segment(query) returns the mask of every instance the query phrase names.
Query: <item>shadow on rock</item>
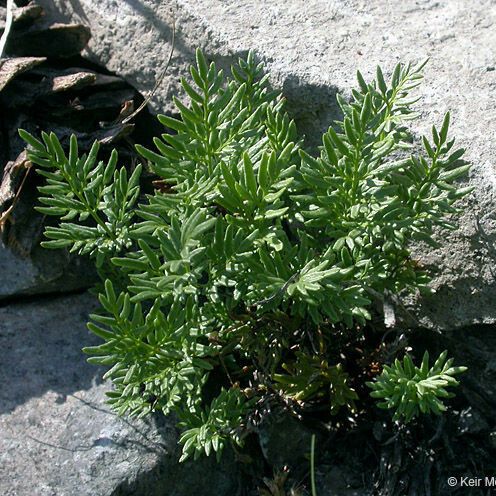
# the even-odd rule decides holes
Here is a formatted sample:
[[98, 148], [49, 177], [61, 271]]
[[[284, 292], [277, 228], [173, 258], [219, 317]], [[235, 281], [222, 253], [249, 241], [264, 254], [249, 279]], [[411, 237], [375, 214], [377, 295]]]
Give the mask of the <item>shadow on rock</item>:
[[81, 347], [96, 344], [100, 341], [86, 330], [87, 314], [95, 308], [95, 299], [89, 295], [75, 295], [55, 299], [41, 298], [33, 302], [21, 302], [0, 308], [0, 345], [3, 351], [0, 363], [0, 381], [2, 385], [0, 392], [0, 414], [8, 413], [31, 398], [40, 396], [49, 391], [55, 391], [59, 396], [62, 403], [70, 393], [90, 388], [102, 376], [102, 370], [87, 363]]

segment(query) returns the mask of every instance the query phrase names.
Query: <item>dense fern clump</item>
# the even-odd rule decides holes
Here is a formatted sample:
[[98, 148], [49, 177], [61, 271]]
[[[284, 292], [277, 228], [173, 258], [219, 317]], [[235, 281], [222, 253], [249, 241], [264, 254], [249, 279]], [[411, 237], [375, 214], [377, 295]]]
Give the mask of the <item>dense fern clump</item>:
[[[144, 415], [152, 411], [175, 412], [183, 428], [183, 458], [216, 452], [219, 456], [227, 441], [242, 444], [247, 421], [256, 403], [271, 393], [300, 405], [310, 402], [325, 404], [333, 415], [342, 407], [354, 409], [359, 398], [354, 389], [336, 336], [348, 328], [357, 334], [369, 318], [370, 299], [385, 292], [427, 288], [427, 274], [418, 271], [410, 257], [409, 244], [416, 239], [435, 244], [431, 237], [434, 226], [455, 228], [445, 217], [456, 212], [453, 203], [468, 192], [453, 184], [468, 168], [448, 137], [449, 113], [418, 151], [404, 121], [414, 118], [409, 91], [420, 83], [422, 66], [397, 65], [388, 84], [379, 68], [376, 80], [366, 84], [360, 73], [351, 101], [338, 98], [344, 118], [325, 132], [318, 158], [304, 151], [280, 94], [269, 90], [266, 76], [252, 54], [235, 66], [228, 78], [197, 51], [197, 66], [191, 68], [191, 82], [181, 82], [190, 102], [175, 101], [180, 117], [158, 116], [168, 132], [155, 139], [156, 151], [136, 147], [158, 178], [159, 189], [139, 201], [140, 165], [128, 176], [114, 152], [107, 163], [97, 161], [97, 143], [88, 155], [79, 158], [76, 139], [72, 137], [67, 157], [55, 135], [43, 133], [41, 141], [20, 130], [30, 149], [29, 155], [47, 181], [40, 189], [41, 212], [61, 218], [59, 223], [46, 229], [47, 248], [64, 248], [94, 257], [102, 272], [101, 312], [91, 316], [90, 330], [104, 340], [101, 345], [84, 349], [92, 363], [110, 366], [105, 376], [116, 385], [108, 400], [120, 414]], [[419, 401], [423, 412], [420, 388], [442, 388], [447, 379], [416, 383], [418, 395], [395, 393], [395, 386], [404, 387], [403, 374], [388, 368], [388, 375], [374, 386], [376, 394], [410, 418], [412, 407], [401, 408], [402, 400]], [[424, 379], [424, 367], [416, 374]], [[433, 396], [444, 396], [441, 389]]]

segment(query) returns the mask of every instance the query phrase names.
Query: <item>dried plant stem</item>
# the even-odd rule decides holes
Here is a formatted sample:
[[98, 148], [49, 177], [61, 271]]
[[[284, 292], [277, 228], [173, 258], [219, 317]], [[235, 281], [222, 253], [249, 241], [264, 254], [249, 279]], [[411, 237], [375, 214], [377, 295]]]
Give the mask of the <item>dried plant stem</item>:
[[310, 457], [311, 471], [310, 469], [311, 484], [312, 496], [317, 496], [316, 486], [315, 479], [315, 434], [313, 434], [311, 440], [311, 448]]
[[3, 53], [12, 24], [13, 18], [13, 14], [14, 0], [7, 0], [7, 11], [5, 28], [1, 38], [0, 39], [0, 58], [3, 57]]
[[143, 110], [150, 101], [163, 81], [168, 69], [171, 62], [175, 47], [175, 38], [176, 22], [175, 17], [173, 17], [172, 28], [172, 32], [171, 47], [168, 59], [164, 68], [162, 72], [158, 78], [153, 88], [149, 93], [145, 99], [137, 109], [129, 116], [122, 120], [122, 124], [125, 124], [132, 120], [137, 114]]
[[11, 206], [4, 212], [0, 216], [0, 233], [2, 232], [13, 211], [18, 200], [21, 192], [23, 188], [31, 168], [29, 161], [26, 167], [26, 171], [18, 189], [13, 199]]

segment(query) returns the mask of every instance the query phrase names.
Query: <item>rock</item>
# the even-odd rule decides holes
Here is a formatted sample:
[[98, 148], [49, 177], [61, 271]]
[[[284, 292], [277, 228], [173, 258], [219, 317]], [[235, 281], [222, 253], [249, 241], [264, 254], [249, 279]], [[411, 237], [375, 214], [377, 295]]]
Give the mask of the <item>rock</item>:
[[58, 93], [78, 91], [87, 87], [91, 90], [93, 85], [96, 81], [96, 75], [90, 71], [74, 72], [70, 70], [61, 71], [57, 74], [49, 74], [49, 70], [46, 75], [40, 71], [28, 73], [32, 76], [36, 77], [37, 81], [19, 80], [14, 83], [2, 93], [1, 101], [5, 107], [17, 109], [28, 106], [34, 102], [40, 106], [40, 102], [46, 102], [51, 99], [56, 101], [59, 105], [54, 105], [55, 110], [69, 114], [74, 111], [74, 106], [65, 105], [61, 98], [57, 99], [55, 95]]
[[[496, 335], [494, 326], [478, 326], [458, 331], [446, 332], [438, 337], [437, 350], [448, 349], [449, 355], [454, 357], [456, 364], [464, 364], [468, 369], [466, 376], [460, 378], [462, 385], [461, 392], [471, 409], [461, 414], [467, 418], [459, 421], [470, 427], [469, 431], [473, 431], [476, 425], [483, 429], [488, 422], [494, 428], [496, 423], [494, 413], [496, 409], [496, 390], [494, 386], [496, 382], [496, 359], [493, 351], [496, 346]], [[482, 414], [483, 420], [479, 419]]]
[[69, 255], [66, 251], [57, 251], [49, 253], [39, 247], [38, 242], [41, 234], [43, 217], [27, 208], [25, 202], [18, 203], [21, 194], [29, 197], [29, 191], [25, 194], [25, 187], [32, 171], [30, 162], [27, 158], [26, 152], [22, 152], [16, 160], [7, 163], [0, 184], [0, 272], [3, 276], [0, 288], [0, 299], [14, 295], [31, 294], [42, 292], [60, 292], [87, 288], [96, 278], [96, 272], [85, 259]]
[[17, 57], [19, 58], [5, 59], [0, 59], [0, 91], [4, 89], [6, 85], [20, 74], [47, 60], [42, 57]]
[[274, 412], [266, 416], [258, 429], [258, 436], [262, 452], [269, 465], [277, 469], [281, 469], [285, 466], [295, 467], [304, 463], [306, 466], [306, 461], [310, 452], [311, 439], [313, 431], [286, 411], [282, 410], [274, 414]]
[[90, 72], [78, 72], [78, 73], [63, 75], [55, 76], [52, 81], [52, 92], [58, 92], [79, 89], [95, 82], [96, 78], [95, 74]]
[[14, 21], [14, 25], [23, 25], [23, 26], [32, 24], [36, 20], [40, 18], [43, 14], [43, 10], [41, 6], [31, 2], [23, 7], [16, 8], [13, 13]]
[[460, 412], [458, 429], [460, 434], [462, 435], [466, 433], [473, 434], [479, 434], [481, 433], [486, 434], [489, 430], [489, 426], [485, 419], [478, 411], [473, 409], [472, 407], [469, 407]]
[[349, 467], [332, 466], [328, 466], [326, 467], [320, 467], [320, 468], [316, 475], [316, 485], [318, 488], [318, 494], [328, 495], [351, 496], [364, 496], [370, 494], [370, 492], [365, 485], [356, 474], [350, 475]]
[[16, 55], [23, 56], [30, 55], [48, 57], [70, 57], [78, 55], [82, 49], [86, 46], [90, 36], [90, 32], [88, 28], [79, 24], [54, 24], [44, 29], [37, 27], [22, 32], [18, 34], [15, 31], [8, 39], [6, 48], [8, 55]]
[[14, 238], [9, 238], [9, 247], [0, 240], [0, 272], [2, 276], [0, 286], [0, 301], [5, 298], [23, 295], [31, 295], [43, 293], [61, 293], [69, 291], [75, 291], [87, 288], [92, 285], [96, 278], [96, 273], [92, 266], [85, 260], [61, 250], [55, 252], [46, 250], [38, 246], [32, 252], [28, 252], [25, 247]]
[[[495, 173], [496, 153], [493, 137], [496, 132], [496, 111], [492, 96], [496, 83], [496, 72], [488, 69], [494, 67], [495, 48], [496, 5], [490, 0], [447, 1], [411, 0], [393, 4], [385, 0], [366, 2], [355, 0], [308, 0], [303, 10], [300, 1], [277, 1], [270, 4], [253, 0], [205, 1], [178, 0], [175, 14], [177, 29], [175, 53], [168, 78], [159, 89], [151, 103], [155, 111], [172, 111], [171, 96], [180, 93], [179, 80], [193, 60], [193, 51], [198, 46], [223, 66], [252, 47], [265, 62], [274, 86], [282, 89], [300, 130], [306, 133], [309, 144], [317, 144], [320, 134], [337, 114], [335, 95], [337, 91], [348, 94], [354, 85], [357, 68], [368, 78], [372, 78], [377, 64], [389, 73], [398, 61], [418, 61], [429, 55], [430, 61], [425, 71], [425, 81], [418, 92], [422, 99], [417, 105], [422, 117], [412, 126], [416, 134], [428, 132], [431, 123], [440, 124], [445, 110], [452, 110], [452, 134], [467, 151], [465, 156], [473, 165], [469, 183], [476, 189], [464, 203], [464, 211], [458, 232], [438, 234], [444, 245], [436, 250], [416, 246], [415, 257], [423, 264], [436, 271], [433, 283], [438, 295], [420, 301], [416, 298], [406, 301], [417, 316], [420, 325], [441, 329], [455, 328], [478, 323], [496, 323], [496, 285], [494, 265], [496, 260]], [[160, 0], [129, 0], [117, 3], [112, 0], [67, 2], [62, 0], [41, 0], [49, 15], [55, 18], [88, 25], [93, 33], [85, 56], [116, 72], [142, 91], [150, 90], [165, 64], [171, 38], [172, 14]]]
[[173, 420], [162, 415], [139, 421], [115, 416], [104, 404], [105, 393], [110, 385], [100, 382], [101, 369], [86, 363], [80, 347], [98, 342], [85, 329], [87, 314], [95, 308], [95, 299], [88, 294], [0, 307], [0, 342], [3, 352], [0, 369], [0, 494], [7, 496], [71, 496], [75, 494], [86, 496], [121, 496], [130, 495], [165, 496], [233, 496], [241, 492], [239, 476], [232, 454], [227, 453], [221, 464], [217, 464], [214, 457], [178, 465], [178, 434]]
[[[12, 13], [13, 17], [13, 25], [17, 27], [21, 26], [23, 27], [32, 24], [34, 21], [42, 16], [43, 11], [42, 6], [31, 3], [22, 7], [14, 8]], [[4, 7], [0, 7], [0, 29], [2, 32], [5, 28], [5, 20], [7, 16], [7, 9]]]
[[[15, 200], [17, 190], [18, 190], [29, 173], [31, 166], [31, 162], [28, 160], [26, 151], [23, 151], [15, 161], [8, 162], [5, 167], [2, 179], [0, 183], [0, 209], [4, 208], [7, 205]], [[1, 214], [0, 231], [2, 230], [2, 226], [7, 222], [6, 212], [0, 210]]]

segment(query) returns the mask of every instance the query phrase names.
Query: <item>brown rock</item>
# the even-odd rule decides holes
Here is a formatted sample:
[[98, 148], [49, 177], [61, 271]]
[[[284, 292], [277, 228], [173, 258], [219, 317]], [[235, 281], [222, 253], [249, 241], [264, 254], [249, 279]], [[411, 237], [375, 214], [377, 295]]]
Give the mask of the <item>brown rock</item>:
[[44, 57], [20, 57], [16, 58], [0, 59], [0, 91], [2, 91], [8, 83], [14, 79], [20, 74], [40, 64], [46, 60]]
[[79, 89], [95, 82], [96, 78], [94, 74], [87, 72], [80, 72], [73, 74], [56, 76], [52, 81], [52, 92], [60, 92], [70, 90]]

